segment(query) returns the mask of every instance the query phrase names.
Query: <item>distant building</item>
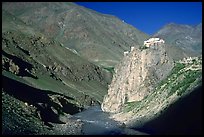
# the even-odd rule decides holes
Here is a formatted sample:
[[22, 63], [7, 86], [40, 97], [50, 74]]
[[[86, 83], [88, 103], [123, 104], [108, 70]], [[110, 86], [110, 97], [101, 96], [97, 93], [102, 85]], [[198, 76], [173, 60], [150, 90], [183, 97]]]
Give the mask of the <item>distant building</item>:
[[130, 51], [125, 51], [124, 54], [124, 56], [127, 56], [129, 52]]
[[193, 63], [193, 60], [199, 60], [195, 57], [189, 57], [185, 58], [181, 59], [183, 60], [179, 60], [179, 63], [189, 64]]
[[159, 45], [163, 43], [164, 43], [166, 42], [162, 39], [158, 38], [151, 38], [148, 40], [144, 41], [144, 46], [148, 47], [153, 46]]
[[131, 47], [131, 51], [133, 51], [135, 47]]

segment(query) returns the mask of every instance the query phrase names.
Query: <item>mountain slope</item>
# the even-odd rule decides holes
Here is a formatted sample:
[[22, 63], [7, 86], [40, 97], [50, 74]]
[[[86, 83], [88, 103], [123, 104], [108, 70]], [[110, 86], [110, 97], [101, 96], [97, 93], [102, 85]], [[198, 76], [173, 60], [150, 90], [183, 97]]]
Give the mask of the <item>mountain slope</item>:
[[27, 24], [29, 24], [38, 28], [45, 34], [59, 41], [65, 46], [75, 50], [80, 55], [97, 64], [107, 67], [111, 66], [115, 66], [122, 57], [124, 51], [128, 50], [132, 46], [136, 46], [142, 43], [148, 36], [135, 28], [123, 22], [117, 18], [113, 16], [102, 14], [85, 8], [77, 5], [73, 3], [49, 3], [3, 3], [3, 9], [12, 14], [18, 17], [23, 20]]
[[126, 124], [129, 127], [133, 127], [136, 129], [140, 128], [149, 122], [154, 121], [155, 117], [159, 121], [160, 116], [164, 113], [166, 109], [167, 109], [176, 102], [192, 93], [197, 91], [197, 89], [201, 90], [202, 78], [202, 56], [185, 58], [181, 60], [173, 62], [169, 56], [165, 57], [164, 51], [165, 51], [164, 45], [160, 45], [160, 47], [156, 49], [146, 48], [141, 48], [141, 50], [136, 49], [131, 51], [128, 55], [124, 57], [120, 64], [118, 64], [110, 86], [109, 85], [108, 94], [104, 98], [102, 105], [102, 109], [107, 112], [111, 112], [111, 117], [116, 120]]
[[[76, 5], [72, 3], [3, 3], [2, 18], [2, 75], [3, 85], [2, 90], [3, 98], [3, 115], [2, 119], [3, 129], [2, 134], [76, 134], [80, 133], [80, 122], [75, 120], [74, 123], [68, 119], [73, 114], [77, 113], [92, 105], [99, 104], [103, 101], [103, 97], [107, 92], [107, 86], [111, 79], [113, 71], [113, 67], [120, 59], [124, 51], [134, 44], [141, 43], [146, 35], [131, 26], [125, 24], [115, 17], [108, 15], [103, 15]], [[79, 18], [74, 17], [79, 13], [82, 14]], [[66, 128], [69, 124], [71, 124], [71, 128]], [[90, 63], [88, 59], [96, 64]], [[64, 21], [62, 25], [61, 19]], [[72, 131], [72, 127], [76, 128]], [[49, 132], [49, 128], [53, 131]]]
[[[77, 113], [90, 106], [102, 103], [103, 97], [107, 94], [108, 86], [114, 73], [113, 83], [109, 90], [112, 94], [108, 94], [105, 98], [104, 104], [108, 106], [105, 110], [115, 109], [122, 113], [112, 115], [115, 119], [130, 125], [136, 121], [144, 123], [158, 114], [171, 103], [182, 96], [191, 92], [193, 88], [200, 84], [202, 80], [201, 73], [202, 58], [194, 58], [191, 63], [187, 63], [175, 62], [173, 71], [168, 75], [173, 66], [171, 57], [177, 60], [185, 56], [199, 54], [200, 47], [199, 43], [200, 37], [201, 24], [192, 30], [193, 35], [186, 38], [191, 39], [186, 42], [182, 36], [180, 40], [186, 47], [181, 44], [176, 46], [167, 39], [167, 44], [159, 49], [146, 49], [140, 46], [148, 37], [147, 35], [133, 27], [125, 23], [116, 17], [99, 13], [72, 3], [65, 3], [33, 2], [29, 3], [17, 2], [15, 3], [3, 3], [2, 16], [2, 76], [2, 123], [3, 127], [2, 134], [82, 134], [82, 121], [74, 119], [69, 119], [73, 114]], [[133, 46], [136, 48], [128, 56], [124, 58], [122, 63], [117, 64], [123, 57], [123, 52], [128, 50]], [[174, 40], [175, 33], [173, 32], [169, 40]], [[191, 38], [196, 39], [194, 43]], [[196, 43], [198, 47], [192, 45]], [[118, 105], [112, 107], [114, 103]], [[166, 37], [170, 36], [165, 34]], [[181, 32], [183, 36], [182, 28]]]
[[[176, 63], [171, 73], [167, 78], [160, 82], [160, 84], [156, 87], [152, 93], [147, 96], [147, 97], [140, 101], [131, 102], [127, 103], [123, 106], [123, 112], [117, 114], [112, 116], [117, 120], [127, 123], [129, 126], [140, 127], [147, 122], [151, 120], [153, 120], [161, 115], [166, 109], [180, 99], [183, 98], [188, 95], [197, 90], [198, 87], [200, 91], [202, 80], [202, 58], [198, 57], [195, 57], [192, 62], [181, 61]], [[176, 120], [175, 123], [176, 125]]]
[[[184, 25], [172, 23], [166, 25], [153, 35], [153, 37], [159, 37], [165, 40], [166, 42], [170, 47], [167, 48], [174, 49], [169, 53], [173, 55], [171, 56], [177, 60], [181, 59], [184, 57], [194, 56], [198, 56], [201, 55], [202, 51], [202, 23], [199, 24], [195, 26]], [[177, 50], [178, 50], [178, 52], [174, 52]]]
[[[2, 76], [2, 101], [2, 111], [3, 115], [2, 120], [3, 127], [2, 134], [66, 134], [74, 134], [71, 128], [63, 132], [55, 129], [49, 132], [49, 128], [53, 128], [53, 125], [58, 126], [60, 130], [64, 125], [62, 125], [69, 116], [78, 112], [92, 105], [100, 103], [107, 91], [107, 86], [110, 79], [106, 77], [111, 73], [99, 67], [79, 56], [69, 49], [63, 46], [58, 42], [48, 37], [36, 29], [26, 24], [18, 18], [3, 10], [2, 15], [3, 18], [2, 23]], [[75, 122], [77, 133], [79, 132], [77, 126], [81, 122]], [[74, 123], [74, 122], [69, 121], [67, 126]]]
[[[43, 74], [50, 75], [59, 79], [65, 83], [70, 82], [75, 84], [79, 84], [78, 87], [80, 87], [80, 83], [87, 84], [86, 81], [93, 81], [93, 84], [96, 84], [98, 82], [99, 85], [106, 87], [107, 83], [104, 81], [102, 71], [100, 68], [80, 57], [64, 47], [59, 43], [48, 38], [44, 35], [27, 26], [27, 29], [34, 31], [31, 34], [25, 33], [26, 29], [21, 30], [20, 28], [27, 25], [21, 25], [16, 22], [15, 26], [20, 26], [17, 28], [13, 27], [12, 20], [7, 22], [3, 22], [3, 26], [8, 26], [9, 30], [3, 29], [2, 38], [3, 53], [3, 57], [12, 59], [21, 60], [22, 62], [26, 62], [30, 63], [29, 71], [34, 71], [31, 73]], [[10, 18], [7, 13], [6, 16], [5, 18]], [[17, 64], [23, 67], [26, 67], [21, 64]], [[10, 28], [14, 29], [12, 32]], [[31, 70], [31, 66], [33, 67]], [[20, 62], [15, 62], [18, 63]]]

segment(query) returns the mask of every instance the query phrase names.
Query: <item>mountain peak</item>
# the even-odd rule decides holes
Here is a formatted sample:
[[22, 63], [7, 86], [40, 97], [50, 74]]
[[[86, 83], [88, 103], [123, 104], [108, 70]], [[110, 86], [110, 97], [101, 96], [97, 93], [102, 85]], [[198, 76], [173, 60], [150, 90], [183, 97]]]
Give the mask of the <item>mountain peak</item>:
[[[192, 26], [184, 24], [179, 24], [171, 23], [167, 25], [166, 25], [153, 35], [155, 37], [159, 37], [165, 39], [167, 45], [170, 45], [168, 46], [179, 48], [177, 51], [172, 51], [172, 54], [171, 52], [173, 58], [179, 55], [180, 56], [179, 59], [181, 59], [187, 55], [188, 56], [197, 56], [201, 54], [202, 48], [202, 23], [199, 24], [195, 26]], [[175, 59], [177, 60], [176, 57]]]
[[3, 5], [3, 9], [15, 16], [19, 18], [28, 25], [33, 26], [41, 30], [41, 32], [50, 37], [53, 38], [63, 44], [64, 46], [77, 51], [79, 55], [98, 65], [99, 64], [106, 67], [115, 66], [119, 61], [122, 58], [124, 50], [128, 50], [130, 46], [142, 44], [144, 40], [148, 37], [146, 34], [131, 26], [114, 16], [110, 15], [103, 14], [73, 3], [67, 3], [61, 2], [52, 4], [48, 3], [30, 3], [28, 6], [24, 3], [6, 3]]

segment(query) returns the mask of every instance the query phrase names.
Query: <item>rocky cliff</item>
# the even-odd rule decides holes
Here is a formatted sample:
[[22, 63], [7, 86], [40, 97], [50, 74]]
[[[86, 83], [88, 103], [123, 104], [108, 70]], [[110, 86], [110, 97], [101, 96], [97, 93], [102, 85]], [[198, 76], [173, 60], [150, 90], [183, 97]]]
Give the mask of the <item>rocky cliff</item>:
[[[115, 68], [115, 73], [111, 85], [109, 85], [108, 94], [104, 98], [102, 105], [102, 110], [107, 112], [111, 112], [110, 117], [119, 122], [124, 123], [128, 127], [139, 129], [144, 127], [153, 121], [163, 121], [162, 126], [163, 128], [166, 124], [161, 117], [167, 117], [169, 112], [172, 112], [171, 106], [177, 106], [181, 100], [186, 100], [188, 103], [188, 98], [194, 95], [197, 91], [201, 94], [202, 84], [202, 56], [198, 57], [191, 57], [182, 59], [178, 61], [174, 61], [166, 54], [165, 45], [161, 45], [156, 48], [147, 48], [133, 49], [129, 54], [125, 56], [120, 64]], [[177, 117], [175, 114], [169, 118], [176, 121], [172, 121], [174, 126], [178, 124]], [[188, 121], [193, 119], [196, 123], [200, 124], [196, 118], [188, 117], [185, 121], [189, 123]], [[197, 112], [200, 110], [200, 106], [196, 106], [196, 117], [201, 118]], [[184, 128], [189, 129], [189, 125], [182, 124], [180, 128]], [[187, 113], [194, 113], [191, 108]], [[155, 125], [150, 128], [154, 129]], [[199, 99], [199, 95], [195, 97]], [[191, 128], [193, 123], [190, 123]], [[184, 123], [183, 121], [180, 123]], [[197, 126], [199, 129], [201, 128]]]
[[157, 46], [153, 46], [149, 48], [147, 48], [143, 46], [138, 49], [134, 48], [131, 48], [131, 52], [129, 54], [124, 57], [120, 64], [117, 65], [115, 69], [115, 73], [112, 82], [109, 86], [108, 93], [104, 98], [104, 100], [102, 104], [102, 110], [104, 111], [116, 113], [121, 111], [123, 105], [128, 102], [139, 101], [146, 97], [148, 94], [152, 92], [155, 87], [158, 83], [160, 81], [167, 77], [167, 76], [173, 67], [173, 61], [168, 55], [165, 49], [165, 46], [166, 45], [162, 44]]

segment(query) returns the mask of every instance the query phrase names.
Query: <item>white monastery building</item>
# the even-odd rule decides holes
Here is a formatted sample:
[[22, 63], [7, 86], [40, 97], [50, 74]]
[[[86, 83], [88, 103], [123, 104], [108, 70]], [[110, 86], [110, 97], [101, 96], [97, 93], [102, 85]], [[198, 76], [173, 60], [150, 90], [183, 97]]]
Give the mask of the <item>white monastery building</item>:
[[151, 38], [148, 40], [144, 41], [144, 45], [147, 47], [158, 45], [165, 43], [166, 42], [162, 39], [158, 38]]

